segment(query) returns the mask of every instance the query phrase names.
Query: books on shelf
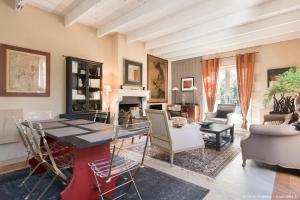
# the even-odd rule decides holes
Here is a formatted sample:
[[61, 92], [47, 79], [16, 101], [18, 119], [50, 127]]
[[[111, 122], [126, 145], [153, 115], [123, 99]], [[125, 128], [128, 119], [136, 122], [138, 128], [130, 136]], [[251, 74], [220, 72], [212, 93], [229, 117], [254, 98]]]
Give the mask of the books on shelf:
[[89, 86], [92, 88], [100, 88], [100, 79], [89, 79]]

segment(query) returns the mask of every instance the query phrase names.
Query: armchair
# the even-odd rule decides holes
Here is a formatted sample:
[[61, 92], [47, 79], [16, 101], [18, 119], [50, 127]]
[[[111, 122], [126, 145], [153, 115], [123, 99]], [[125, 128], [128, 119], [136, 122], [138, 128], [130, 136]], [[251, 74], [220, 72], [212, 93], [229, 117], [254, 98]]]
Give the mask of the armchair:
[[188, 114], [186, 112], [182, 112], [181, 107], [181, 105], [173, 104], [175, 105], [169, 105], [167, 106], [167, 110], [168, 118], [171, 119], [174, 117], [181, 117], [188, 118]]
[[150, 136], [151, 140], [151, 144], [157, 147], [161, 150], [170, 155], [171, 165], [173, 164], [174, 156], [175, 153], [196, 149], [202, 149], [202, 159], [203, 157], [203, 153], [205, 146], [204, 141], [197, 125], [188, 124], [181, 128], [173, 128], [170, 120], [169, 122], [165, 111], [157, 110], [146, 109], [146, 114], [152, 126], [151, 127]]
[[246, 167], [246, 159], [252, 159], [266, 163], [274, 165], [278, 165], [283, 167], [290, 168], [300, 169], [300, 145], [300, 131], [295, 130], [295, 128], [291, 125], [270, 126], [260, 125], [250, 125], [250, 133], [248, 137], [241, 140], [242, 155], [243, 163], [242, 167]]
[[212, 121], [216, 123], [223, 124], [232, 124], [232, 116], [236, 109], [236, 105], [232, 104], [218, 104], [216, 112], [210, 112], [206, 113], [205, 121]]

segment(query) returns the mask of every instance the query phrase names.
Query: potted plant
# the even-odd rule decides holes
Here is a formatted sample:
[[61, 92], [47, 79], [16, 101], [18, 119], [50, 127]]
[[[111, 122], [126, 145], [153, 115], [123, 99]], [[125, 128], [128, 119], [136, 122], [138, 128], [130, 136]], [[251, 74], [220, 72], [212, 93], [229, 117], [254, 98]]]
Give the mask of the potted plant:
[[[267, 91], [265, 95], [266, 96], [265, 101], [266, 105], [267, 104], [273, 99], [273, 111], [270, 112], [270, 114], [285, 114], [290, 113], [295, 111], [295, 106], [298, 113], [298, 109], [299, 110], [298, 106], [300, 103], [300, 94], [298, 93], [300, 88], [300, 68], [296, 67], [295, 67], [280, 75], [274, 85], [271, 86]], [[280, 98], [278, 99], [277, 100], [278, 94], [280, 94]], [[295, 96], [290, 94], [294, 94], [297, 93]]]

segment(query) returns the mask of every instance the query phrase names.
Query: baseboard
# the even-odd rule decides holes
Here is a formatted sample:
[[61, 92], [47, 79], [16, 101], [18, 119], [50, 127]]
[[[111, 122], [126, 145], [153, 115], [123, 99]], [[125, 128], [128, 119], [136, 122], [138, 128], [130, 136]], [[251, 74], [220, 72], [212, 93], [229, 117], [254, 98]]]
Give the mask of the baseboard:
[[28, 166], [28, 165], [26, 161], [26, 157], [20, 157], [22, 158], [11, 159], [13, 160], [1, 161], [0, 164], [0, 174], [2, 174], [17, 170], [25, 168], [29, 167]]

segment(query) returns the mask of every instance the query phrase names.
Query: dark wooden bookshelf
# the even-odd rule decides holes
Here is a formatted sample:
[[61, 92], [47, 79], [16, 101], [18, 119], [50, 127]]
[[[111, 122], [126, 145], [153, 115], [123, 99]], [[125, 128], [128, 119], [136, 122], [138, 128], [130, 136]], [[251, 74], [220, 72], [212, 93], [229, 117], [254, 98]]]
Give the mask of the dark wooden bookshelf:
[[61, 117], [72, 118], [81, 118], [90, 119], [92, 115], [94, 115], [96, 111], [102, 111], [102, 98], [101, 94], [102, 90], [102, 69], [103, 63], [93, 61], [74, 57], [66, 57], [66, 113], [61, 115]]

